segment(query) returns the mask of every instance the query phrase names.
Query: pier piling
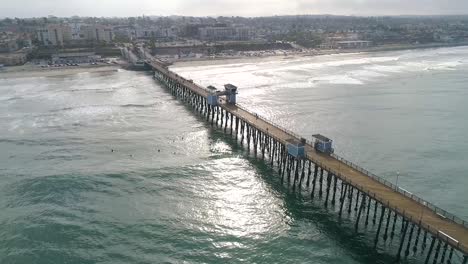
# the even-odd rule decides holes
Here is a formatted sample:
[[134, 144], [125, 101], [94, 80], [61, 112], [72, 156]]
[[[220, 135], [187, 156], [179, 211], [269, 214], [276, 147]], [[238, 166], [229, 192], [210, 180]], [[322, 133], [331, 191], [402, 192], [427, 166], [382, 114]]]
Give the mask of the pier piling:
[[[393, 240], [398, 219], [401, 219], [400, 243], [397, 258], [400, 259], [403, 247], [407, 242], [404, 254], [408, 258], [411, 248], [415, 256], [420, 246], [421, 256], [425, 254], [425, 262], [428, 264], [434, 254], [433, 263], [444, 263], [451, 264], [455, 254], [457, 263], [468, 264], [468, 231], [466, 222], [434, 206], [421, 202], [420, 198], [403, 194], [400, 189], [377, 178], [365, 170], [345, 160], [334, 154], [325, 155], [318, 152], [313, 144], [305, 142], [305, 156], [300, 158], [291, 156], [286, 149], [288, 140], [301, 140], [301, 138], [274, 124], [265, 120], [233, 103], [221, 98], [214, 101], [208, 100], [212, 92], [174, 73], [156, 60], [150, 60], [145, 63], [152, 69], [154, 78], [164, 85], [174, 97], [187, 104], [196, 113], [202, 116], [211, 127], [215, 127], [238, 140], [241, 146], [247, 145], [247, 151], [250, 156], [252, 151], [255, 158], [259, 158], [258, 151], [260, 151], [262, 160], [269, 159], [271, 168], [277, 169], [283, 183], [286, 176], [289, 184], [294, 175], [293, 188], [298, 187], [302, 190], [303, 181], [309, 189], [311, 181], [310, 197], [314, 200], [316, 191], [321, 199], [325, 191], [325, 208], [331, 203], [334, 207], [337, 199], [339, 203], [339, 219], [341, 219], [346, 202], [348, 214], [356, 216], [355, 229], [357, 233], [361, 219], [365, 215], [364, 225], [368, 228], [373, 201], [374, 205], [372, 220], [374, 227], [377, 221], [377, 215], [380, 214], [374, 242], [377, 247], [382, 226], [385, 219], [383, 239], [386, 243], [389, 236]], [[431, 236], [430, 246], [426, 252], [427, 236]], [[423, 218], [414, 213], [425, 209]], [[340, 191], [336, 199], [338, 187]], [[457, 258], [461, 255], [454, 253], [461, 253], [463, 257]], [[327, 174], [324, 180], [324, 170]], [[352, 207], [356, 213], [352, 214]]]

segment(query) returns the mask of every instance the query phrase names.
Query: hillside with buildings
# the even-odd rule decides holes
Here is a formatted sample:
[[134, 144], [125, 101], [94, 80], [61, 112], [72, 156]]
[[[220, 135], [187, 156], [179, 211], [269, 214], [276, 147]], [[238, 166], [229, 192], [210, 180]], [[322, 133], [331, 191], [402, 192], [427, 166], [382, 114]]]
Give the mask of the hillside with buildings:
[[436, 45], [460, 45], [468, 42], [468, 16], [372, 17], [335, 16], [324, 15], [320, 16], [284, 16], [249, 18], [239, 17], [185, 17], [179, 16], [161, 17], [95, 18], [80, 17], [62, 18], [50, 16], [46, 18], [13, 19], [7, 18], [0, 21], [0, 64], [9, 65], [21, 65], [29, 59], [38, 57], [51, 59], [53, 54], [62, 53], [72, 54], [77, 52], [98, 53], [103, 50], [111, 54], [118, 54], [116, 44], [137, 42], [145, 44], [152, 53], [174, 59], [213, 57], [218, 55], [233, 56], [259, 56], [263, 54], [287, 54], [292, 51], [297, 52], [306, 52], [326, 50], [360, 50], [380, 48], [407, 48]]

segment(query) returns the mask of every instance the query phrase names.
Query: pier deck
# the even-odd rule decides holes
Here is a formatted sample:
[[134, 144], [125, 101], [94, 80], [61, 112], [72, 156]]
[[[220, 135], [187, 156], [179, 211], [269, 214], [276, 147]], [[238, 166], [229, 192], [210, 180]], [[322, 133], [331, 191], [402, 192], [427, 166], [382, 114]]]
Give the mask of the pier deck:
[[[438, 231], [441, 231], [457, 241], [451, 241], [453, 246], [457, 247], [466, 254], [468, 251], [468, 230], [467, 228], [448, 219], [440, 216], [432, 210], [410, 198], [405, 196], [398, 192], [344, 163], [331, 156], [323, 154], [317, 152], [312, 145], [306, 144], [305, 150], [307, 158], [316, 163], [321, 164], [336, 175], [341, 175], [345, 181], [349, 182], [358, 189], [368, 194], [387, 206], [404, 214], [417, 224], [430, 227], [432, 233], [436, 236]], [[230, 111], [235, 115], [245, 119], [262, 131], [278, 139], [285, 144], [287, 139], [296, 137], [287, 133], [262, 119], [258, 119], [252, 114], [234, 105], [222, 105], [222, 107]]]
[[[376, 200], [387, 207], [402, 215], [405, 219], [426, 230], [436, 237], [444, 241], [467, 256], [468, 254], [468, 230], [464, 225], [457, 223], [451, 219], [442, 216], [424, 204], [408, 197], [347, 164], [333, 156], [318, 153], [310, 143], [305, 145], [306, 158], [324, 168], [345, 182]], [[231, 114], [246, 121], [252, 126], [285, 145], [288, 139], [294, 138], [300, 140], [296, 136], [281, 128], [236, 105], [228, 104], [222, 99], [220, 107]], [[148, 63], [153, 69], [163, 73], [170, 78], [191, 90], [191, 91], [206, 98], [209, 93], [206, 89], [178, 75], [164, 67], [157, 62], [152, 62]]]

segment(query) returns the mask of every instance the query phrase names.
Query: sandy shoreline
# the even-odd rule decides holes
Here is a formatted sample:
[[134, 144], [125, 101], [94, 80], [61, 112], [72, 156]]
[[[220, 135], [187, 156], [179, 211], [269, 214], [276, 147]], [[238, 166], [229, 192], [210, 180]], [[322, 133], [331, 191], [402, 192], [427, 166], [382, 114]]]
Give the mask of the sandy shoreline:
[[[199, 66], [222, 64], [230, 61], [234, 63], [241, 60], [267, 60], [290, 59], [328, 55], [347, 54], [367, 53], [391, 51], [423, 49], [444, 48], [464, 46], [468, 46], [468, 42], [449, 45], [442, 44], [414, 45], [391, 45], [358, 50], [318, 50], [306, 52], [291, 52], [287, 54], [269, 54], [262, 56], [222, 56], [211, 58], [206, 57], [200, 58], [185, 58], [172, 61], [173, 66], [181, 67], [201, 65]], [[42, 68], [36, 65], [28, 64], [20, 66], [7, 67], [0, 70], [0, 79], [15, 78], [44, 77], [64, 76], [87, 72], [91, 73], [102, 72], [110, 72], [125, 68], [128, 64], [101, 65], [89, 65], [71, 66], [55, 68]]]
[[391, 45], [376, 47], [365, 49], [336, 50], [325, 50], [306, 52], [291, 52], [285, 55], [283, 54], [277, 54], [275, 55], [271, 54], [263, 56], [223, 56], [211, 58], [203, 57], [205, 58], [185, 58], [172, 61], [173, 65], [179, 67], [199, 65], [204, 65], [220, 63], [225, 63], [226, 61], [253, 60], [285, 59], [320, 56], [327, 55], [346, 54], [369, 53], [391, 51], [409, 50], [424, 49], [445, 48], [465, 46], [468, 46], [468, 43], [458, 43], [456, 44], [431, 44], [409, 45]]
[[15, 78], [43, 77], [49, 77], [64, 76], [76, 74], [86, 72], [107, 72], [116, 71], [122, 68], [120, 65], [91, 65], [71, 67], [51, 68], [41, 68], [35, 65], [24, 65], [22, 66], [8, 67], [0, 71], [0, 79]]

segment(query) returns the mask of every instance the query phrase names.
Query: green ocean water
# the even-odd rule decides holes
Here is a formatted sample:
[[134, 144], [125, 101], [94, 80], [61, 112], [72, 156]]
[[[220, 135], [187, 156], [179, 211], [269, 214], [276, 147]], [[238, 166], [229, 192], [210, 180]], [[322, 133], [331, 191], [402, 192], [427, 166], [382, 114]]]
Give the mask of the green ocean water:
[[[354, 232], [354, 215], [339, 221], [335, 208], [325, 208], [320, 200], [311, 201], [306, 189], [292, 191], [265, 162], [257, 159], [231, 137], [213, 128], [183, 104], [176, 100], [147, 73], [120, 70], [106, 73], [84, 73], [58, 77], [0, 78], [0, 263], [318, 263], [392, 263], [395, 258], [385, 249], [397, 247], [398, 241], [382, 243], [374, 251], [373, 238], [375, 231], [371, 227]], [[239, 86], [239, 103], [305, 136], [317, 132], [334, 138], [336, 152], [392, 181], [399, 172], [399, 185], [464, 218], [468, 218], [467, 174], [468, 146], [468, 106], [468, 47], [429, 50], [337, 55], [317, 57], [261, 59], [175, 65], [174, 70], [205, 85], [212, 84], [218, 86], [230, 82]], [[419, 263], [418, 257], [412, 257], [406, 262]]]

